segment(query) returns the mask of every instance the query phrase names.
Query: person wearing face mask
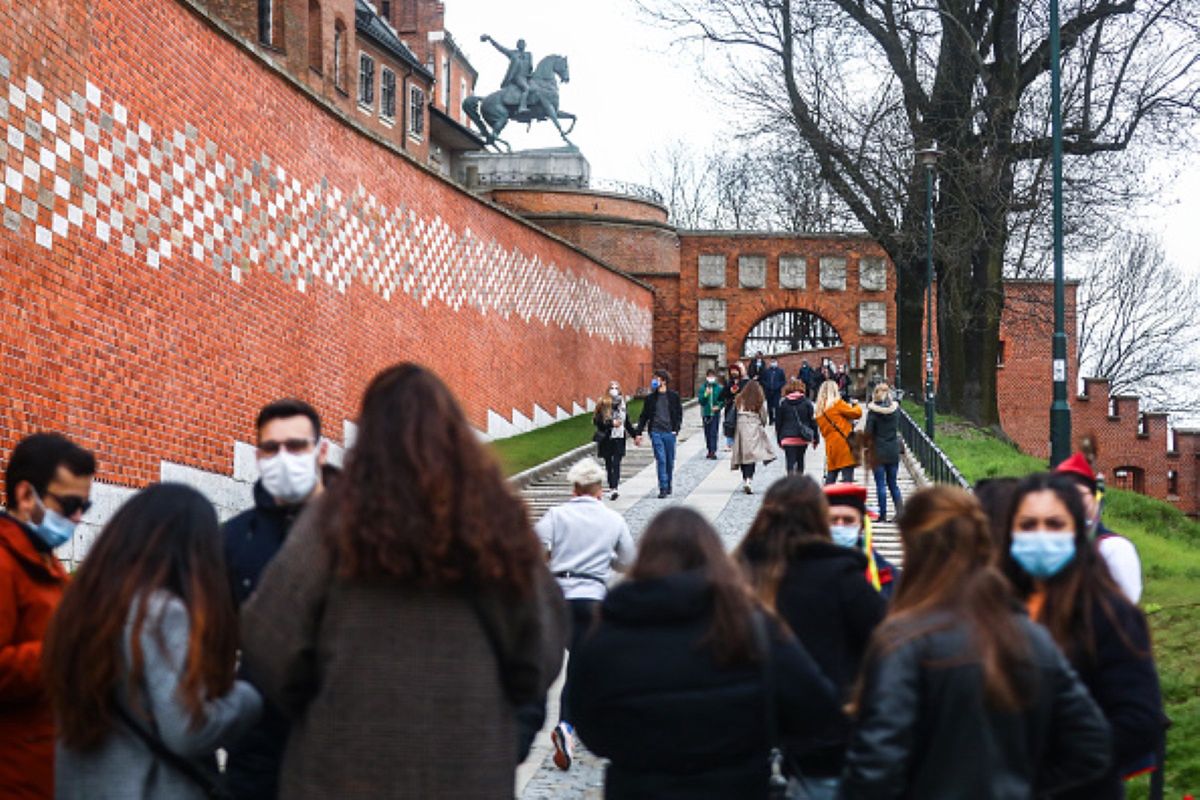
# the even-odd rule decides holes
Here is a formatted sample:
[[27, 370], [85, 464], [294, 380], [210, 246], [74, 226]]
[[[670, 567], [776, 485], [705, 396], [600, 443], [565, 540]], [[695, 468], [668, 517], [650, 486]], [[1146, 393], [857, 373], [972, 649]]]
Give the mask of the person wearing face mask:
[[619, 386], [614, 380], [606, 394], [599, 399], [593, 417], [595, 432], [593, 439], [597, 445], [597, 454], [604, 462], [611, 501], [619, 498], [620, 465], [626, 452], [625, 420], [626, 416], [626, 405]]
[[[223, 530], [225, 557], [235, 601], [240, 607], [254, 592], [265, 569], [281, 548], [292, 526], [309, 501], [323, 491], [322, 471], [326, 460], [327, 445], [321, 438], [320, 417], [311, 405], [298, 399], [284, 399], [267, 404], [259, 413], [256, 424], [259, 479], [254, 486], [254, 507], [227, 521]], [[229, 750], [227, 772], [230, 792], [240, 800], [271, 800], [277, 796], [277, 777], [289, 726], [280, 712], [268, 704], [259, 723]]]
[[664, 368], [655, 371], [650, 387], [650, 393], [646, 398], [635, 431], [635, 443], [640, 447], [642, 434], [649, 431], [655, 457], [659, 487], [659, 499], [671, 496], [677, 435], [682, 425], [682, 403], [678, 392], [669, 389], [669, 374]]
[[1122, 778], [1159, 766], [1166, 724], [1147, 622], [1141, 611], [1118, 588], [1089, 537], [1085, 506], [1072, 479], [1058, 473], [1035, 474], [1022, 480], [1014, 494], [1001, 561], [1004, 572], [1027, 607], [1030, 617], [1047, 628], [1100, 708], [1113, 731], [1112, 764], [1104, 777], [1054, 797], [1072, 800], [1115, 800], [1125, 797]]
[[823, 487], [829, 506], [829, 520], [831, 536], [835, 544], [863, 552], [868, 562], [864, 577], [881, 595], [884, 599], [890, 601], [899, 582], [900, 570], [877, 552], [869, 541], [871, 520], [866, 508], [867, 489], [855, 484], [833, 484]]
[[718, 383], [715, 369], [709, 368], [706, 373], [705, 381], [697, 387], [696, 394], [701, 413], [707, 452], [706, 458], [714, 461], [717, 457], [717, 448], [723, 409], [723, 387]]
[[43, 643], [52, 617], [61, 600], [68, 581], [67, 573], [53, 551], [71, 540], [76, 526], [91, 505], [89, 497], [96, 466], [92, 454], [58, 433], [36, 433], [20, 441], [13, 450], [6, 469], [7, 510], [0, 513], [0, 797], [15, 800], [49, 800], [53, 795], [55, 725], [41, 670]]
[[1058, 466], [1054, 471], [1071, 479], [1080, 495], [1085, 508], [1089, 535], [1115, 581], [1132, 603], [1138, 603], [1143, 590], [1142, 572], [1140, 558], [1136, 547], [1130, 540], [1107, 528], [1102, 521], [1103, 495], [1098, 477], [1085, 453], [1077, 452]]
[[761, 373], [758, 378], [763, 387], [768, 413], [769, 424], [774, 425], [776, 420], [776, 415], [780, 400], [781, 392], [787, 381], [786, 373], [779, 365], [777, 358], [772, 357], [768, 365]]
[[[759, 599], [785, 621], [836, 688], [841, 703], [849, 698], [872, 633], [885, 616], [887, 601], [864, 579], [869, 561], [858, 548], [835, 544], [831, 537], [829, 501], [819, 485], [807, 475], [791, 475], [772, 484], [755, 519], [734, 554]], [[849, 722], [843, 719], [804, 741], [785, 742], [790, 768], [802, 785], [806, 798], [835, 798], [850, 732]]]

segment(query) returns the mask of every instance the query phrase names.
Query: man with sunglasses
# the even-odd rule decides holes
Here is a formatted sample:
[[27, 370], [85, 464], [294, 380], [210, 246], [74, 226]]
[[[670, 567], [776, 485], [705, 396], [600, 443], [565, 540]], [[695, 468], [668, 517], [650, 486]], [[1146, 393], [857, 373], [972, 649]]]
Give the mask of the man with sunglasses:
[[94, 456], [58, 433], [38, 433], [21, 440], [13, 450], [6, 468], [7, 511], [0, 513], [0, 798], [51, 798], [53, 794], [54, 719], [41, 679], [41, 650], [46, 630], [65, 589], [68, 574], [52, 551], [71, 540], [78, 523], [91, 505], [89, 497], [95, 468]]
[[[282, 546], [291, 527], [307, 503], [323, 491], [322, 475], [327, 455], [327, 443], [322, 440], [320, 417], [311, 405], [298, 399], [284, 399], [270, 403], [261, 410], [257, 419], [257, 460], [260, 476], [254, 487], [254, 507], [231, 519], [224, 526], [226, 560], [235, 600], [239, 606], [253, 593], [263, 572]], [[278, 773], [289, 727], [281, 713], [268, 705], [260, 722], [229, 751], [227, 766], [228, 785], [233, 797], [259, 800], [271, 800], [277, 796]], [[254, 676], [242, 675], [252, 681]]]

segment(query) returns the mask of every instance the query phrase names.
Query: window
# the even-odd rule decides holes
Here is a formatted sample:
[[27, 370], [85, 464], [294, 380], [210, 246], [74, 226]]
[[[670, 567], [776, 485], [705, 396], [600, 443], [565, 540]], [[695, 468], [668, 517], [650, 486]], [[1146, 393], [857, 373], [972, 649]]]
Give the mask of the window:
[[381, 0], [380, 5], [380, 15], [391, 24], [391, 7], [392, 5], [391, 0]]
[[996, 364], [997, 368], [1003, 368], [1005, 364], [1005, 341], [1001, 339], [998, 343], [997, 352], [997, 362]]
[[424, 130], [424, 92], [419, 86], [410, 86], [409, 125], [409, 134], [417, 139], [422, 139]]
[[318, 0], [309, 0], [308, 11], [308, 62], [310, 69], [321, 75], [323, 71], [322, 44], [322, 31], [321, 8]]
[[1169, 470], [1167, 474], [1167, 494], [1176, 498], [1179, 494], [1178, 487], [1178, 472], [1175, 470]]
[[760, 351], [769, 354], [840, 348], [843, 344], [838, 332], [829, 321], [812, 312], [801, 309], [791, 309], [772, 314], [760, 320], [751, 330], [745, 339], [742, 351], [743, 355], [749, 355]]
[[381, 90], [380, 97], [381, 105], [380, 114], [382, 118], [394, 122], [396, 109], [396, 75], [392, 70], [386, 67], [381, 67]]
[[340, 19], [335, 22], [334, 47], [334, 83], [336, 88], [345, 91], [346, 73], [346, 29], [344, 24]]
[[258, 0], [258, 35], [260, 43], [266, 45], [272, 44], [273, 24], [273, 0]]
[[[467, 80], [464, 78], [460, 80], [460, 102], [465, 101], [468, 96]], [[459, 111], [460, 121], [464, 124], [466, 124], [468, 120], [465, 110], [460, 106]], [[447, 112], [449, 112], [450, 108], [447, 108]]]
[[360, 53], [359, 93], [358, 98], [360, 105], [372, 107], [374, 103], [374, 59], [366, 53]]
[[448, 111], [450, 107], [451, 85], [451, 74], [450, 76], [451, 63], [450, 59], [447, 55], [443, 60], [442, 71], [442, 98], [441, 102], [444, 109]]

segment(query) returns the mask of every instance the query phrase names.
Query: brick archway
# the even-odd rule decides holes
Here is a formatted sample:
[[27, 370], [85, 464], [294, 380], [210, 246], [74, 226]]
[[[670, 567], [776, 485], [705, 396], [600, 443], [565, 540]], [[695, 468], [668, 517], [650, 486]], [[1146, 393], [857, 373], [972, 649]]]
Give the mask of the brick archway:
[[808, 308], [794, 307], [771, 312], [752, 323], [737, 352], [744, 358], [749, 357], [760, 351], [766, 354], [793, 354], [839, 350], [846, 345], [839, 329], [829, 320]]

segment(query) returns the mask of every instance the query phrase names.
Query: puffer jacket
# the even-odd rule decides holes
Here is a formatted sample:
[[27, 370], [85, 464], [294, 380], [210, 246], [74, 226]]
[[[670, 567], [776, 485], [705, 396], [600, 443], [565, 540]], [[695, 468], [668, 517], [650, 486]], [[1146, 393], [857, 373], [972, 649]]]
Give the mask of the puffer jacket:
[[899, 463], [901, 452], [900, 441], [898, 433], [898, 405], [890, 400], [879, 403], [873, 402], [867, 405], [868, 413], [864, 429], [872, 443], [873, 465], [887, 465]]
[[995, 711], [985, 700], [981, 668], [970, 655], [968, 627], [945, 613], [922, 633], [885, 652], [875, 651], [864, 666], [864, 684], [856, 728], [847, 752], [840, 797], [844, 800], [883, 798], [971, 798], [975, 800], [1026, 800], [1079, 784], [1103, 774], [1110, 764], [1111, 734], [1103, 714], [1046, 630], [1014, 611], [1032, 655], [1027, 705], [1017, 713]]

